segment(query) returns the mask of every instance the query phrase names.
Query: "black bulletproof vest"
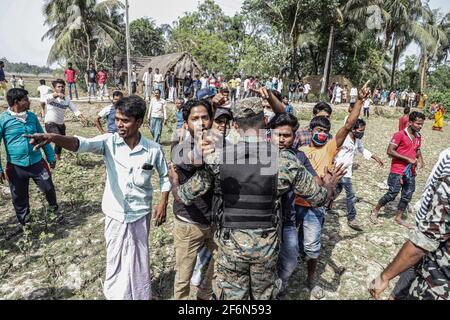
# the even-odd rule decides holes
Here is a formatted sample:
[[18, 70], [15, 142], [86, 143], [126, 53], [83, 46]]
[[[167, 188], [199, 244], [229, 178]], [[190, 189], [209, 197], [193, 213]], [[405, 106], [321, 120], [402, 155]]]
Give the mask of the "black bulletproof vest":
[[[274, 163], [278, 158], [274, 148], [270, 143], [262, 142], [262, 147], [256, 143], [242, 142], [236, 145], [228, 145], [224, 150], [224, 162], [220, 166], [220, 186], [222, 197], [222, 204], [221, 213], [218, 218], [220, 227], [234, 229], [245, 229], [268, 228], [276, 226], [278, 221], [277, 212], [277, 178], [278, 164]], [[273, 166], [274, 170], [269, 174], [260, 170]], [[234, 157], [234, 162], [230, 157]], [[269, 159], [272, 163], [267, 163]], [[262, 157], [259, 153], [263, 153]]]

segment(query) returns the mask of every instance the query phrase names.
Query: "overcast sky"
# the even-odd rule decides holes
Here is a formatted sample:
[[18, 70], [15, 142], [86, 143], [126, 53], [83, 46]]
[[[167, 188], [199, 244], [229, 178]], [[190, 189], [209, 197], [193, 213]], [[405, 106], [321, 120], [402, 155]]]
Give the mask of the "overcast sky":
[[[42, 35], [46, 32], [47, 28], [44, 24], [44, 20], [42, 13], [43, 0], [0, 0], [2, 11], [0, 21], [0, 57], [6, 57], [9, 61], [16, 62], [26, 62], [38, 65], [45, 65], [52, 42], [48, 40], [41, 41]], [[131, 20], [147, 16], [153, 18], [158, 25], [165, 23], [171, 24], [186, 12], [194, 11], [200, 1], [192, 0], [129, 0], [130, 4], [130, 16]], [[240, 11], [243, 0], [215, 0], [228, 16]], [[450, 0], [430, 0], [431, 8], [442, 8], [444, 12], [450, 11]], [[417, 52], [417, 46], [410, 46], [405, 54], [412, 54]]]

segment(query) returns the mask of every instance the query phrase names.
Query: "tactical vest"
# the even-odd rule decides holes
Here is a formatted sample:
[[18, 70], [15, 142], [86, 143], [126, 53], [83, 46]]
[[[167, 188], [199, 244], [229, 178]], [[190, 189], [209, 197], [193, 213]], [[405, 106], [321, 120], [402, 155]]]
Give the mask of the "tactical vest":
[[[265, 159], [272, 158], [278, 159], [277, 154], [273, 146], [269, 143], [262, 142], [264, 148], [262, 148], [256, 143], [241, 142], [236, 145], [228, 145], [224, 150], [223, 164], [220, 165], [220, 181], [221, 199], [220, 208], [217, 207], [217, 202], [212, 204], [219, 213], [217, 217], [219, 227], [234, 229], [247, 229], [268, 228], [275, 227], [278, 223], [277, 178], [278, 165], [275, 163], [264, 164], [259, 154], [260, 150], [264, 155]], [[274, 165], [275, 170], [270, 174], [262, 174], [261, 170]], [[234, 157], [234, 161], [227, 156]]]
[[116, 111], [114, 106], [112, 106], [111, 111], [108, 115], [107, 120], [107, 125], [108, 133], [114, 133], [118, 130], [117, 129], [115, 122], [115, 117]]

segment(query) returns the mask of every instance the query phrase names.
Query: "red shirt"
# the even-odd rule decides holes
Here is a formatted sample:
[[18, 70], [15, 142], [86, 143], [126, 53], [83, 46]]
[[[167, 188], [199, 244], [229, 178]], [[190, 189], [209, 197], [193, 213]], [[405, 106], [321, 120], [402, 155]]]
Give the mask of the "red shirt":
[[407, 128], [408, 127], [409, 117], [408, 115], [406, 115], [402, 116], [399, 120], [399, 131], [401, 131]]
[[[413, 159], [416, 159], [417, 152], [421, 146], [421, 136], [418, 132], [414, 138], [414, 136], [410, 136], [406, 129], [393, 134], [394, 135], [390, 143], [396, 146], [396, 152], [403, 156]], [[404, 170], [409, 163], [406, 161], [400, 159], [392, 158], [390, 173], [403, 175]], [[415, 176], [415, 169], [413, 165], [412, 172]]]
[[101, 84], [102, 85], [106, 83], [108, 76], [106, 72], [104, 71], [99, 71], [96, 76], [98, 84]]
[[66, 69], [64, 73], [66, 78], [66, 81], [69, 83], [73, 83], [77, 82], [75, 80], [76, 71], [73, 69]]

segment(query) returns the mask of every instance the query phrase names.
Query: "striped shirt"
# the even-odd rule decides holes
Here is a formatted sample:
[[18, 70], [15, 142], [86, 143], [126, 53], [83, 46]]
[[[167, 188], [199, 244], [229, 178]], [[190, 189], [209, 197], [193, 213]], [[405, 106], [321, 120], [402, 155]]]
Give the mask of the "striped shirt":
[[416, 214], [416, 223], [420, 223], [425, 217], [431, 208], [432, 204], [432, 201], [435, 191], [434, 185], [435, 186], [438, 180], [446, 176], [450, 176], [450, 148], [448, 148], [440, 154], [439, 159], [433, 169], [427, 181], [424, 192], [421, 198], [420, 206]]

